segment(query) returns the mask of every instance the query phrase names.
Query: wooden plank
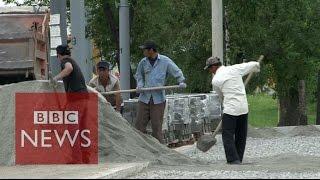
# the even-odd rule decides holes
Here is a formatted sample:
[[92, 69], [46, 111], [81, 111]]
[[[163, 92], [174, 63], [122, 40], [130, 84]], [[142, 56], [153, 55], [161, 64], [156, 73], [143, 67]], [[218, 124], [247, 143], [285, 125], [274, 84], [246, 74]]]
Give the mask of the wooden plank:
[[[30, 6], [15, 6], [11, 7], [0, 7], [0, 14], [10, 14], [8, 15], [15, 14], [28, 14], [35, 15], [34, 8]], [[48, 7], [47, 7], [44, 6], [39, 8], [38, 15], [41, 15], [48, 12]]]
[[3, 40], [19, 39], [26, 39], [31, 38], [33, 37], [33, 33], [31, 32], [25, 32], [23, 33], [18, 33], [0, 34], [0, 39]]
[[28, 39], [31, 39], [29, 38], [22, 38], [20, 39], [0, 39], [0, 44], [8, 43], [12, 44], [10, 43], [24, 43], [28, 41]]
[[27, 70], [29, 73], [33, 74], [33, 69], [31, 68], [25, 68], [27, 69], [23, 69], [7, 70], [1, 70], [0, 68], [0, 75], [3, 76], [19, 75], [25, 75]]
[[0, 62], [0, 69], [5, 70], [20, 69], [33, 68], [33, 60], [26, 60], [22, 61], [4, 61]]
[[36, 50], [36, 58], [43, 59], [41, 60], [46, 60], [47, 58], [46, 52], [40, 51], [41, 50]]
[[36, 39], [39, 41], [45, 42], [45, 40], [44, 35], [38, 32], [36, 32]]
[[35, 49], [34, 44], [35, 44], [33, 39], [29, 39], [28, 46], [29, 47], [28, 56], [33, 58], [34, 60], [35, 54], [34, 55], [35, 52], [34, 47]]

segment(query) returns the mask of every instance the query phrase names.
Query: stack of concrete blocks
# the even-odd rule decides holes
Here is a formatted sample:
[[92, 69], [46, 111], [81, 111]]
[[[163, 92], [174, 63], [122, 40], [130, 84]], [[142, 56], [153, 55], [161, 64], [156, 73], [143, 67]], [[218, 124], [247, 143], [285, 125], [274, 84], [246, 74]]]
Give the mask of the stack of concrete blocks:
[[166, 123], [166, 131], [165, 129], [163, 133], [165, 137], [164, 138], [166, 143], [168, 144], [173, 142], [177, 139], [173, 130], [173, 126], [172, 128], [174, 109], [173, 110], [174, 104], [174, 97], [168, 96], [167, 95], [166, 104], [166, 108], [164, 114], [164, 124]]
[[190, 116], [191, 124], [190, 123], [191, 128], [191, 132], [194, 133], [202, 134], [203, 132], [203, 127], [205, 115], [204, 109], [205, 107], [204, 101], [203, 100], [205, 96], [203, 95], [198, 95], [196, 96], [190, 96], [189, 99]]
[[179, 141], [180, 142], [185, 141], [190, 139], [192, 134], [190, 125], [191, 125], [190, 113], [189, 102], [189, 96], [187, 95], [175, 95], [173, 107], [173, 120], [172, 124], [169, 124], [173, 127], [173, 131], [175, 132], [176, 137]]
[[[164, 118], [162, 128], [163, 128], [164, 142], [168, 144], [181, 142], [187, 140], [191, 138], [194, 133], [201, 134], [205, 132], [212, 132], [215, 128], [221, 118], [221, 108], [219, 98], [216, 93], [210, 93], [208, 94], [182, 94], [168, 95], [166, 99], [166, 106], [164, 114]], [[129, 123], [134, 126], [135, 125], [138, 108], [138, 99], [132, 99], [124, 101], [124, 106], [123, 117], [128, 120]], [[150, 135], [152, 131], [151, 126], [149, 122], [147, 129], [147, 131]]]
[[204, 101], [204, 102], [206, 105], [204, 109], [205, 113], [205, 120], [204, 122], [205, 132], [210, 132], [214, 131], [218, 124], [221, 119], [222, 115], [221, 110], [221, 105], [220, 100], [218, 94], [214, 93], [209, 93], [211, 94], [206, 94], [206, 98]]

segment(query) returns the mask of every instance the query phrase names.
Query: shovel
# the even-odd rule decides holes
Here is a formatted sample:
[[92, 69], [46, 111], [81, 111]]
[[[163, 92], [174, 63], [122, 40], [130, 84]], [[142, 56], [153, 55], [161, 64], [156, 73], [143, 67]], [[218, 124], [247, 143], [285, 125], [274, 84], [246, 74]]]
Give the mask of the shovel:
[[[222, 120], [221, 120], [215, 130], [213, 134], [209, 134], [201, 136], [197, 142], [197, 143], [196, 147], [203, 152], [206, 152], [212, 147], [216, 144], [217, 140], [215, 137], [220, 130], [222, 126]], [[246, 79], [244, 83], [245, 87], [253, 76], [253, 72], [251, 72]], [[259, 63], [261, 63], [264, 57], [265, 56], [261, 55], [258, 60]]]
[[[142, 88], [138, 90], [141, 92], [150, 91], [163, 90], [178, 89], [182, 88], [178, 85], [174, 85], [172, 86], [162, 86], [158, 87]], [[137, 89], [130, 89], [128, 90], [123, 90], [115, 91], [103, 92], [100, 94], [104, 95], [108, 95], [122, 93], [126, 93], [137, 92]]]

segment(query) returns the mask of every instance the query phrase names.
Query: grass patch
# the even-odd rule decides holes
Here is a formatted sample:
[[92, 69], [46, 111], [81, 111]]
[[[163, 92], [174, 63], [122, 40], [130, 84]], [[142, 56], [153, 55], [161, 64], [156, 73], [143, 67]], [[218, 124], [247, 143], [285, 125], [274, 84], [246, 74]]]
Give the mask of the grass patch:
[[[249, 111], [249, 123], [251, 126], [258, 127], [276, 127], [278, 123], [278, 110], [277, 99], [273, 99], [272, 97], [265, 94], [260, 94], [258, 95], [248, 95]], [[316, 114], [316, 103], [313, 103], [308, 105], [308, 124], [315, 124]]]
[[311, 124], [315, 124], [316, 120], [316, 111], [317, 113], [316, 108], [316, 103], [313, 103], [308, 105], [308, 110], [307, 108], [308, 112], [308, 123]]

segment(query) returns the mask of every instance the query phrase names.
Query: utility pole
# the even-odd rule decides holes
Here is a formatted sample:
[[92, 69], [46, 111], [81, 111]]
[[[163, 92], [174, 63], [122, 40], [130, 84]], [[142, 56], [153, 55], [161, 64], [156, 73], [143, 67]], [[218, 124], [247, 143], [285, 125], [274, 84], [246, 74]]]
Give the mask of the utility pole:
[[[50, 46], [47, 47], [50, 47], [50, 57], [49, 68], [52, 72], [55, 75], [59, 73], [60, 71], [60, 63], [57, 59], [55, 50], [56, 46], [63, 44], [67, 44], [67, 25], [66, 18], [67, 20], [66, 11], [66, 0], [51, 0], [50, 3], [51, 24], [50, 25]], [[54, 20], [53, 19], [54, 17], [58, 18]]]
[[224, 12], [224, 23], [225, 31], [224, 29], [225, 35], [224, 33], [225, 39], [224, 37], [225, 41], [225, 44], [224, 42], [225, 46], [224, 48], [225, 56], [225, 64], [227, 65], [231, 65], [229, 54], [230, 52], [230, 41], [229, 26], [228, 27], [229, 23], [229, 20], [227, 11], [227, 7], [225, 5]]
[[[128, 0], [120, 0], [119, 9], [119, 31], [120, 51], [120, 86], [122, 90], [125, 90], [130, 89], [130, 36], [129, 29], [130, 31], [129, 16], [129, 7]], [[130, 98], [130, 94], [123, 94], [123, 98], [124, 100], [128, 100]]]
[[92, 77], [93, 69], [93, 63], [91, 59], [92, 55], [92, 46], [89, 40], [87, 39], [86, 38], [86, 34], [85, 29], [87, 20], [85, 15], [86, 13], [85, 7], [84, 0], [70, 0], [71, 21], [72, 49], [72, 56], [78, 63], [80, 67], [86, 81], [87, 82], [89, 82]]
[[318, 73], [318, 80], [317, 84], [318, 82], [317, 91], [317, 114], [316, 121], [316, 125], [320, 125], [320, 70]]
[[223, 38], [224, 40], [223, 31], [223, 4], [222, 0], [211, 0], [212, 8], [212, 56], [216, 56], [220, 58], [221, 62], [223, 63], [224, 54], [223, 51]]

